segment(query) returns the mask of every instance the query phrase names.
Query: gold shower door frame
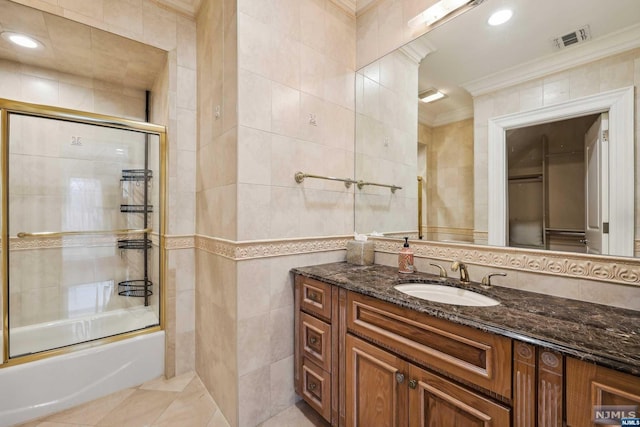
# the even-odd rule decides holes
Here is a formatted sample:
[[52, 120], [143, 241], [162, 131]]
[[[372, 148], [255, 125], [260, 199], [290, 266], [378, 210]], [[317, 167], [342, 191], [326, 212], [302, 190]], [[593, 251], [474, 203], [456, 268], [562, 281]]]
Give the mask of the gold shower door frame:
[[[100, 114], [37, 104], [33, 104], [0, 98], [0, 148], [1, 210], [1, 246], [2, 256], [1, 271], [3, 287], [2, 303], [3, 329], [3, 359], [0, 368], [11, 366], [61, 354], [96, 346], [162, 330], [165, 328], [166, 297], [165, 296], [164, 281], [166, 270], [166, 257], [164, 244], [166, 216], [166, 128], [159, 125]], [[160, 189], [159, 193], [160, 215], [158, 233], [159, 267], [159, 325], [64, 347], [21, 356], [9, 357], [9, 238], [8, 234], [9, 196], [9, 116], [10, 112], [26, 116], [60, 120], [103, 127], [139, 132], [159, 136], [160, 178]]]

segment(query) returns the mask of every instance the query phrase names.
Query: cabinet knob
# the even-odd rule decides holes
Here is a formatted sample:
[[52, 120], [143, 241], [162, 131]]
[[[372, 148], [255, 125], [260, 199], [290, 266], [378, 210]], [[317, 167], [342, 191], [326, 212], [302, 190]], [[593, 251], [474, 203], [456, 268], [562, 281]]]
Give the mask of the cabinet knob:
[[311, 302], [319, 303], [319, 298], [317, 294], [312, 292], [309, 292], [307, 296], [309, 300], [313, 301]]
[[410, 389], [416, 389], [417, 387], [417, 380], [413, 379], [411, 380], [410, 380], [408, 384]]
[[316, 383], [311, 383], [308, 385], [308, 389], [312, 391], [316, 389], [317, 385]]
[[310, 344], [316, 344], [318, 341], [319, 340], [315, 337], [310, 337], [309, 340]]
[[396, 380], [398, 384], [402, 384], [403, 383], [405, 378], [404, 374], [400, 373], [396, 373]]

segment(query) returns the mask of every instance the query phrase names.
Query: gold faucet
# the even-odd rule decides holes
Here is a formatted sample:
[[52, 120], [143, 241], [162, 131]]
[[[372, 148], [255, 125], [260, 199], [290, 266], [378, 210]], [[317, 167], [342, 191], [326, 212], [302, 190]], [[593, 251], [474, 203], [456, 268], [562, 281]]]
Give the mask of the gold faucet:
[[465, 264], [459, 261], [454, 261], [451, 266], [451, 270], [455, 272], [456, 271], [460, 270], [460, 282], [464, 284], [469, 284], [470, 282], [469, 274], [467, 268]]

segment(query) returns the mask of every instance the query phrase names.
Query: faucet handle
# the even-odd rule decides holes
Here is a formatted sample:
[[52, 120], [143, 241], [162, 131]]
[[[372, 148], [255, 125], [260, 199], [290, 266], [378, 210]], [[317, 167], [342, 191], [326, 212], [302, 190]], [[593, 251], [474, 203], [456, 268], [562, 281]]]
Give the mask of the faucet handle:
[[491, 277], [496, 276], [505, 276], [506, 278], [507, 274], [505, 273], [492, 273], [483, 277], [481, 284], [482, 286], [488, 288], [492, 286], [491, 281]]
[[441, 280], [444, 280], [448, 278], [447, 272], [445, 268], [438, 264], [432, 263], [428, 264], [435, 267], [437, 267], [439, 270], [439, 276]]

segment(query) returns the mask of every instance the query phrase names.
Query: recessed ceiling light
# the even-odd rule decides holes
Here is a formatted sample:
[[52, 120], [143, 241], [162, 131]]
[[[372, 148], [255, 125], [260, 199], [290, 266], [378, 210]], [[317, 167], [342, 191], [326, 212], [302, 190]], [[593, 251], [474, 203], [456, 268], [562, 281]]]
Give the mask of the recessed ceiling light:
[[488, 20], [488, 24], [492, 26], [497, 26], [506, 23], [512, 16], [512, 11], [508, 9], [504, 9], [496, 12], [492, 14]]
[[6, 31], [1, 33], [2, 37], [7, 40], [15, 44], [26, 48], [33, 49], [37, 48], [42, 45], [38, 41], [33, 38], [23, 34], [12, 32]]
[[446, 97], [447, 96], [443, 93], [435, 89], [429, 89], [419, 93], [419, 100], [425, 103], [428, 103], [433, 102]]

